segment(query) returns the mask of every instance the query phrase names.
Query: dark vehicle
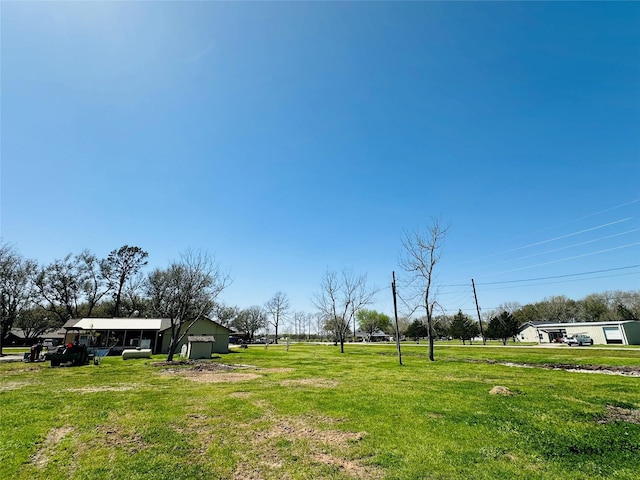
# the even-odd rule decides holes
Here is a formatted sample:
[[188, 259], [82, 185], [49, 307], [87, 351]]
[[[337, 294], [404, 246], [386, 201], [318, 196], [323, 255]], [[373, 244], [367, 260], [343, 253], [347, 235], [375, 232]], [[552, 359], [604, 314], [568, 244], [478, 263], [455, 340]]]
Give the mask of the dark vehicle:
[[73, 366], [78, 366], [90, 364], [90, 355], [85, 345], [73, 344], [70, 343], [64, 346], [61, 346], [45, 355], [45, 360], [50, 360], [52, 366], [59, 366], [62, 364], [69, 364]]

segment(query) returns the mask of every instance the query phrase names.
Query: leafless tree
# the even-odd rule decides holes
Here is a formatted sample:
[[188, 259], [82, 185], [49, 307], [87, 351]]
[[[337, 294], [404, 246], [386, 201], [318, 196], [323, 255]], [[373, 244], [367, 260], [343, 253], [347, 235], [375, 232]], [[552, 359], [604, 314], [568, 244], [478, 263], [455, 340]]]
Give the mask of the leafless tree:
[[304, 335], [307, 330], [306, 326], [308, 321], [308, 313], [301, 311], [297, 311], [293, 313], [294, 334], [298, 337]]
[[275, 333], [275, 343], [278, 344], [278, 332], [279, 328], [284, 321], [289, 311], [289, 301], [287, 297], [283, 292], [279, 291], [265, 304], [265, 309], [270, 317], [269, 323], [274, 327]]
[[429, 339], [429, 359], [434, 362], [434, 331], [433, 324], [434, 310], [437, 303], [434, 284], [434, 270], [441, 257], [441, 250], [448, 228], [441, 225], [440, 220], [434, 219], [431, 225], [424, 230], [406, 233], [402, 241], [403, 249], [400, 264], [405, 273], [404, 286], [404, 293], [400, 296], [413, 313], [418, 310], [423, 310], [426, 315], [426, 323]]
[[159, 315], [170, 320], [170, 340], [167, 361], [172, 361], [176, 348], [193, 325], [199, 320], [209, 315], [213, 310], [216, 299], [230, 281], [228, 275], [222, 271], [219, 265], [207, 253], [187, 251], [179, 260], [174, 262], [165, 270], [157, 269], [150, 273], [147, 282], [147, 293], [151, 301], [153, 310]]
[[0, 356], [2, 356], [3, 340], [11, 329], [21, 313], [31, 306], [33, 291], [32, 287], [36, 266], [34, 261], [25, 259], [9, 244], [2, 242], [0, 246]]
[[341, 274], [328, 270], [322, 279], [320, 289], [313, 297], [312, 302], [325, 320], [325, 328], [332, 331], [340, 345], [341, 353], [344, 353], [344, 343], [357, 312], [370, 303], [377, 292], [375, 288], [367, 287], [366, 275], [356, 275], [349, 269], [344, 269]]

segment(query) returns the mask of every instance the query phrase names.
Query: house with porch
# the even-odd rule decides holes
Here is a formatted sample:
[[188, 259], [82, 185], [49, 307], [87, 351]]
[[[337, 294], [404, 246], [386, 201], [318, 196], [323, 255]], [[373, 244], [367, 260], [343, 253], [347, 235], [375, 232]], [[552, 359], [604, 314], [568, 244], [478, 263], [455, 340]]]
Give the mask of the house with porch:
[[[171, 324], [170, 319], [129, 317], [125, 318], [98, 318], [89, 317], [78, 319], [71, 319], [65, 323], [65, 343], [77, 342], [86, 345], [90, 348], [110, 349], [110, 354], [119, 354], [125, 349], [138, 348], [151, 349], [154, 354], [164, 354], [168, 353], [171, 336]], [[228, 353], [230, 329], [208, 318], [202, 318], [189, 328], [189, 335], [205, 335], [214, 337], [213, 348], [213, 353]], [[176, 347], [174, 353], [179, 353], [183, 345], [189, 344], [186, 334]]]

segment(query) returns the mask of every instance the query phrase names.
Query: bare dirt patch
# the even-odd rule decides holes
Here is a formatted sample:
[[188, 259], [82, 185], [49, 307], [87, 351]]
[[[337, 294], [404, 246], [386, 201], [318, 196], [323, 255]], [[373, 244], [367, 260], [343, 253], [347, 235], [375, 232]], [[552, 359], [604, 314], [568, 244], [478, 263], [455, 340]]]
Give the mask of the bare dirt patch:
[[335, 388], [338, 386], [338, 382], [336, 380], [319, 378], [308, 378], [304, 379], [298, 379], [284, 380], [280, 382], [280, 385], [288, 387], [293, 386], [307, 386], [325, 388]]
[[235, 370], [257, 369], [258, 368], [246, 365], [229, 365], [216, 362], [204, 361], [180, 361], [178, 362], [153, 362], [153, 366], [165, 367], [159, 372], [162, 374], [178, 375], [193, 381], [204, 383], [231, 383], [254, 380], [262, 377], [255, 373], [239, 373]]
[[125, 449], [129, 454], [133, 454], [147, 447], [142, 438], [138, 433], [128, 431], [119, 426], [113, 425], [101, 425], [96, 428], [97, 435], [102, 439], [102, 443], [107, 446], [113, 448]]
[[162, 367], [161, 372], [164, 373], [173, 373], [186, 371], [201, 372], [224, 371], [247, 367], [243, 365], [229, 365], [217, 362], [209, 361], [170, 361], [172, 362], [163, 361], [161, 362], [152, 362], [150, 366], [158, 367]]
[[[318, 428], [323, 424], [335, 424], [341, 420], [322, 417], [315, 418], [287, 417], [272, 417], [269, 428], [256, 430], [248, 426], [251, 433], [247, 440], [253, 451], [260, 452], [258, 463], [254, 460], [249, 467], [249, 462], [240, 461], [233, 479], [250, 479], [275, 478], [284, 473], [281, 469], [286, 468], [287, 458], [291, 451], [298, 451], [308, 462], [331, 466], [350, 478], [365, 479], [377, 479], [383, 476], [379, 469], [363, 465], [360, 461], [350, 459], [345, 456], [350, 444], [360, 441], [366, 436], [366, 432], [352, 432], [340, 430]], [[291, 442], [286, 454], [280, 452], [279, 444], [283, 441]], [[263, 417], [259, 422], [265, 422]]]
[[484, 363], [503, 365], [511, 367], [528, 368], [538, 368], [550, 370], [562, 370], [583, 373], [589, 373], [626, 376], [640, 377], [640, 366], [609, 366], [586, 364], [582, 365], [570, 364], [529, 364], [523, 363], [501, 362], [488, 360], [483, 362]]
[[196, 373], [198, 374], [190, 373], [186, 373], [181, 375], [192, 381], [203, 383], [234, 383], [248, 381], [257, 379], [262, 377], [260, 375], [253, 373]]
[[609, 405], [607, 405], [607, 408], [602, 418], [598, 420], [598, 423], [609, 423], [621, 421], [622, 422], [627, 422], [636, 424], [640, 424], [640, 409], [631, 409], [625, 408]]
[[68, 426], [54, 428], [48, 432], [47, 436], [44, 440], [35, 454], [31, 458], [31, 463], [40, 469], [45, 467], [54, 453], [56, 447], [64, 437], [72, 433], [74, 427]]

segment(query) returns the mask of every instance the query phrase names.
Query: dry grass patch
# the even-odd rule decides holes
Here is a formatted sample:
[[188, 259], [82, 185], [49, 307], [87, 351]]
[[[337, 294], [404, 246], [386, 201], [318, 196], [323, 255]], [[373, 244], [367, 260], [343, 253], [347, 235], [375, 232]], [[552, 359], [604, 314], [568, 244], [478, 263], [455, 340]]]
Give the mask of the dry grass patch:
[[338, 386], [338, 382], [335, 380], [319, 378], [307, 378], [303, 379], [298, 379], [284, 380], [280, 382], [280, 385], [285, 387], [296, 386], [307, 386], [325, 388], [335, 388]]
[[145, 449], [147, 446], [138, 433], [134, 432], [130, 432], [122, 427], [114, 425], [101, 425], [96, 428], [96, 432], [101, 444], [110, 448], [117, 449], [123, 449], [130, 455], [134, 454], [139, 451]]
[[251, 397], [253, 393], [249, 392], [233, 392], [228, 395], [233, 398], [247, 399]]
[[137, 384], [130, 384], [128, 385], [123, 385], [101, 386], [90, 387], [76, 388], [66, 389], [65, 392], [71, 392], [84, 394], [89, 393], [112, 392], [120, 392], [134, 390], [140, 386]]
[[51, 429], [35, 454], [31, 458], [31, 463], [38, 468], [42, 469], [46, 466], [53, 455], [57, 446], [62, 440], [66, 436], [73, 432], [73, 427], [69, 426], [64, 426], [62, 427], [58, 427]]
[[311, 456], [315, 462], [323, 464], [337, 467], [349, 477], [359, 479], [373, 479], [382, 478], [382, 473], [367, 467], [362, 466], [355, 462], [338, 458], [328, 454], [316, 454]]
[[262, 377], [260, 375], [252, 373], [196, 373], [198, 374], [190, 373], [186, 373], [181, 375], [192, 381], [203, 383], [233, 383], [254, 380]]
[[295, 371], [295, 369], [293, 368], [286, 368], [282, 367], [284, 368], [270, 368], [260, 369], [261, 372], [270, 373], [290, 373]]
[[[312, 465], [317, 464], [326, 465], [338, 470], [349, 478], [364, 479], [381, 479], [383, 475], [379, 469], [363, 465], [356, 460], [351, 460], [341, 453], [334, 452], [348, 452], [350, 444], [361, 440], [366, 436], [366, 432], [351, 432], [339, 430], [316, 428], [323, 423], [336, 424], [339, 420], [324, 417], [316, 418], [284, 417], [273, 417], [269, 428], [256, 430], [254, 424], [249, 427], [251, 434], [247, 441], [252, 447], [253, 453], [258, 452], [257, 461], [252, 462], [240, 460], [233, 478], [237, 480], [254, 480], [268, 478], [287, 478], [287, 457], [289, 453], [296, 452]], [[281, 441], [290, 442], [291, 446], [281, 453], [278, 446]], [[264, 422], [264, 418], [258, 421]]]
[[0, 392], [16, 390], [26, 386], [31, 385], [31, 383], [29, 382], [9, 382], [3, 385], [0, 385]]

